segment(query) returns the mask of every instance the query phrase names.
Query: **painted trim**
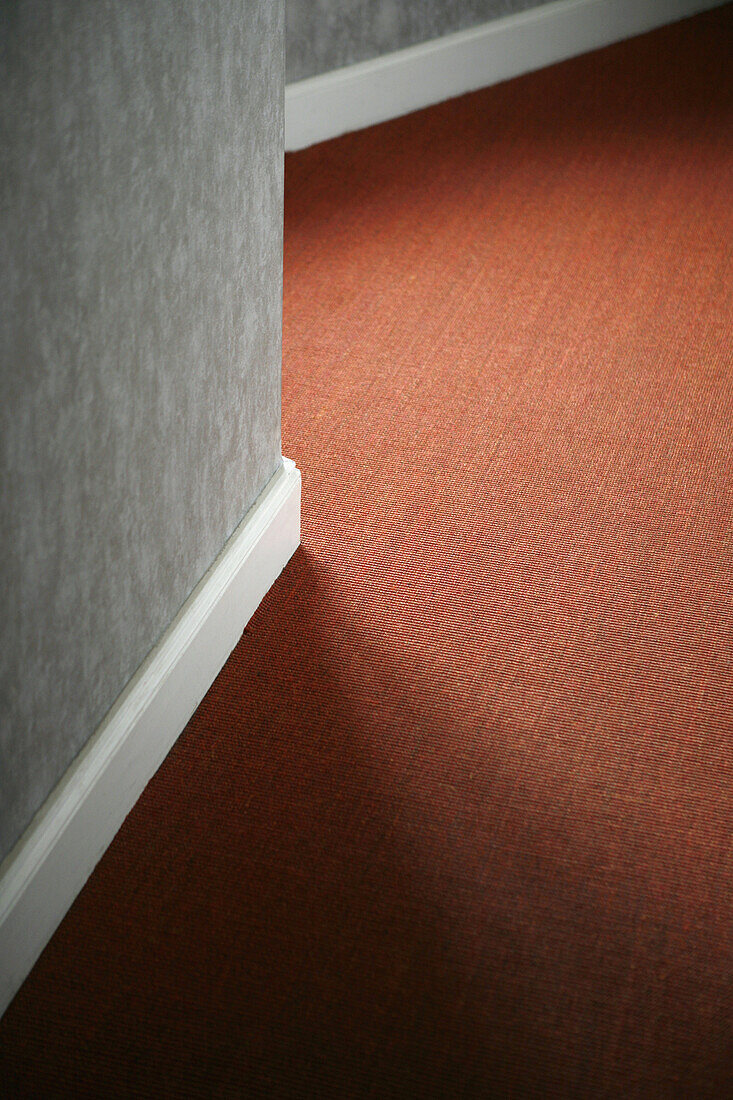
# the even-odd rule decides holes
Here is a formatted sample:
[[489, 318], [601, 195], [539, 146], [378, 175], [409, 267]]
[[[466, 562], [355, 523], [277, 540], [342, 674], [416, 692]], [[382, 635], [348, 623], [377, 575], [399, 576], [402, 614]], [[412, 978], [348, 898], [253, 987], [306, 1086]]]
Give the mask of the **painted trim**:
[[718, 6], [728, 0], [557, 0], [539, 7], [494, 20], [486, 24], [287, 85], [285, 91], [285, 149], [291, 151], [409, 113], [464, 93], [497, 83]]
[[300, 543], [301, 475], [290, 459], [284, 461], [162, 638], [131, 680], [101, 724], [0, 867], [0, 1016], [5, 1010], [143, 790], [164, 759], [232, 651], [255, 610]]

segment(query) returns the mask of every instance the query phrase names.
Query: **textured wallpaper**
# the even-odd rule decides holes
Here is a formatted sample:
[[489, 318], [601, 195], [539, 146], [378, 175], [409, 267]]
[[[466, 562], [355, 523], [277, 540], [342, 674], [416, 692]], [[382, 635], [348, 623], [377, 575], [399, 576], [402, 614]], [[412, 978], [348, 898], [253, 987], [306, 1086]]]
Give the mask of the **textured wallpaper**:
[[287, 0], [287, 81], [294, 81], [370, 58], [536, 6], [549, 0], [412, 0], [408, 3], [398, 0]]
[[214, 559], [280, 461], [283, 0], [19, 0], [0, 5], [0, 254], [4, 283], [0, 309], [1, 596], [0, 697], [0, 854], [6, 853]]

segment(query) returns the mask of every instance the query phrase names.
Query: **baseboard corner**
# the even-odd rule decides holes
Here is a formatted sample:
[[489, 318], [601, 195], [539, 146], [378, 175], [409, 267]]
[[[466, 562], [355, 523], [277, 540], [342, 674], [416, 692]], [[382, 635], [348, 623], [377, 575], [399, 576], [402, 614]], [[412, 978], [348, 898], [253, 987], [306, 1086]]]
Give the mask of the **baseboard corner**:
[[286, 458], [156, 646], [132, 678], [89, 741], [0, 866], [0, 1016], [5, 1011], [137, 799], [162, 762], [218, 674], [254, 612], [300, 543], [301, 476], [294, 463]]

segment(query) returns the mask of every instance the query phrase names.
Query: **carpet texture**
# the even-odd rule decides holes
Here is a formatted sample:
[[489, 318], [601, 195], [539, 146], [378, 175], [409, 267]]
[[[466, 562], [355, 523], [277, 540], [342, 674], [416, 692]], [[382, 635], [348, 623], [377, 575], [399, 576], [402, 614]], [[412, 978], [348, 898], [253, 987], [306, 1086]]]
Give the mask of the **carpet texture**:
[[732, 7], [287, 158], [283, 449], [304, 471], [303, 546], [268, 596], [191, 723], [138, 803], [0, 1025], [0, 1091], [7, 1097], [544, 1097], [692, 1098], [733, 1096], [733, 528], [733, 164]]

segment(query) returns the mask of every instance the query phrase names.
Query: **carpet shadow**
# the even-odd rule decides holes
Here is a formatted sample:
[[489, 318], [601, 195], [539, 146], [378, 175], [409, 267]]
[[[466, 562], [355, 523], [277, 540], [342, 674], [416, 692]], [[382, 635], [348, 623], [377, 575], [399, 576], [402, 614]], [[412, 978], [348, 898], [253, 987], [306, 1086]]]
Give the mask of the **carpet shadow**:
[[[711, 1005], [724, 994], [709, 945], [693, 928], [683, 950], [660, 918], [642, 853], [598, 796], [596, 832], [572, 807], [573, 774], [560, 775], [549, 752], [533, 761], [530, 736], [456, 688], [456, 676], [414, 645], [369, 632], [369, 618], [333, 569], [301, 548], [264, 601], [210, 692], [130, 815], [1, 1024], [0, 1063], [10, 1096], [461, 1097], [549, 1097], [721, 1095], [728, 1070], [725, 1025], [701, 1011], [699, 983], [686, 981], [690, 972], [704, 973]], [[660, 984], [657, 975], [683, 952], [687, 965]]]

